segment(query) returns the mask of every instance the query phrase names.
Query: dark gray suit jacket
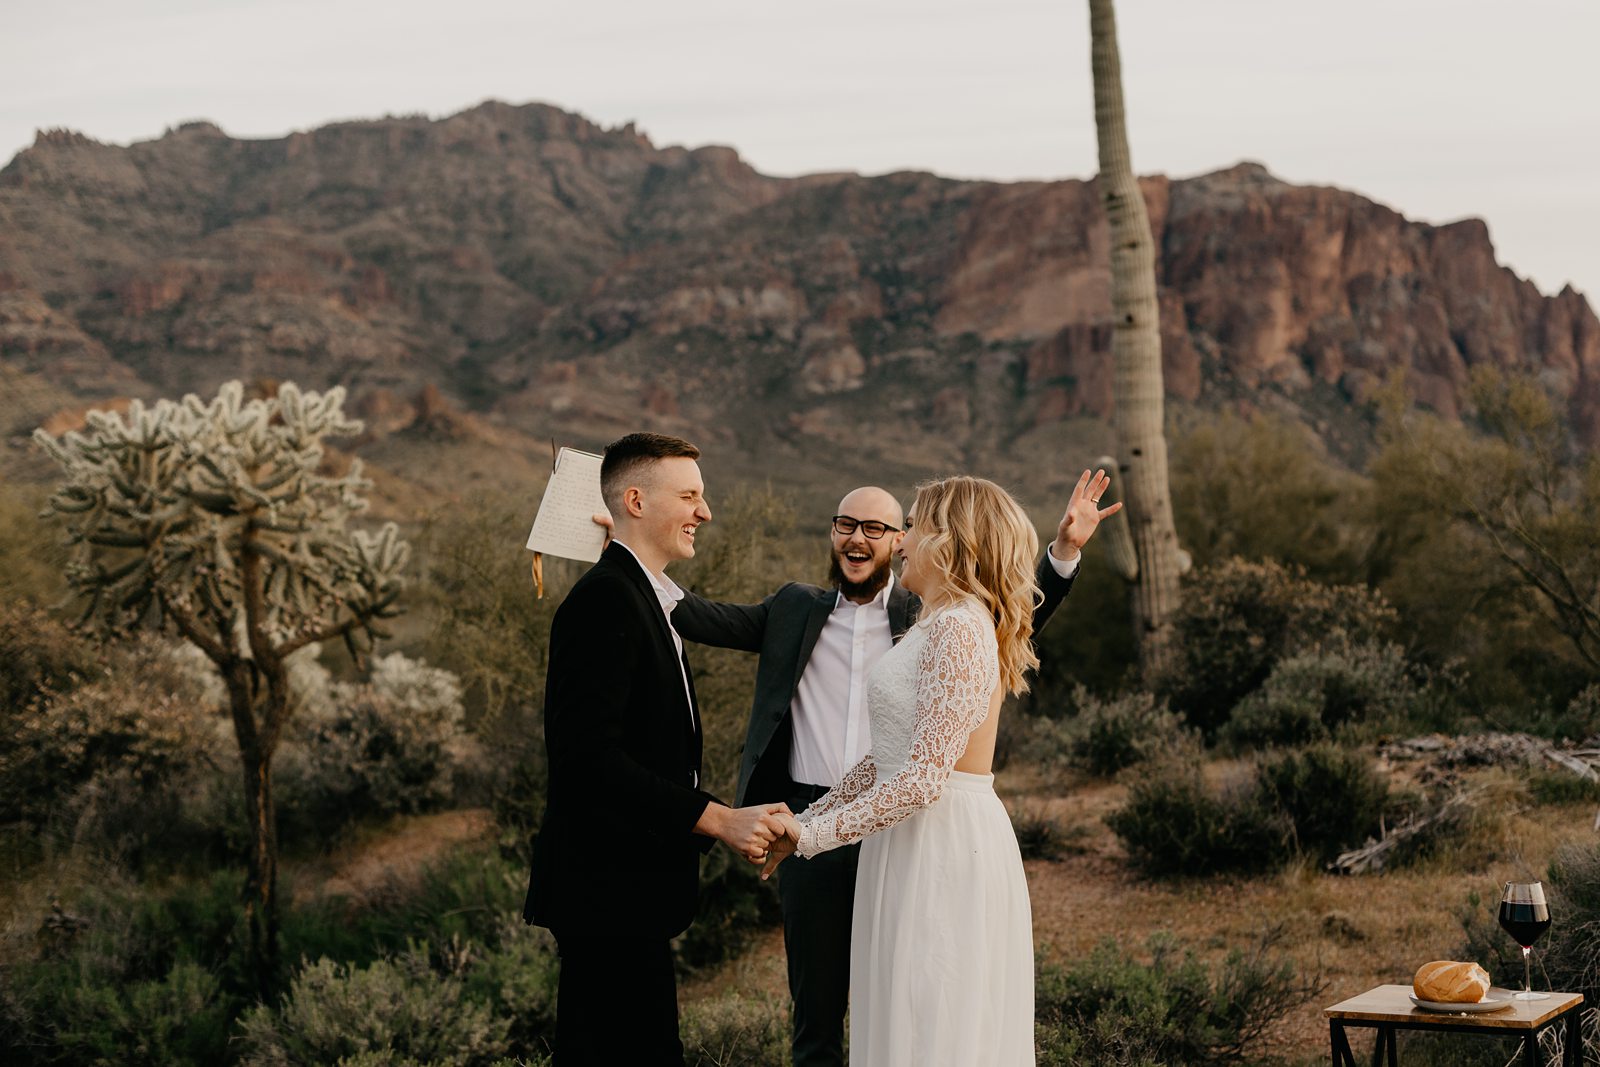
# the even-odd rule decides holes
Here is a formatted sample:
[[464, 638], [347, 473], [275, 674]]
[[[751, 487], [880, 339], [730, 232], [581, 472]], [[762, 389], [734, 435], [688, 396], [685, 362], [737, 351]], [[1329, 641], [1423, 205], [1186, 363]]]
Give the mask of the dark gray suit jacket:
[[[803, 583], [788, 583], [757, 604], [739, 605], [710, 601], [689, 591], [672, 612], [672, 624], [682, 638], [703, 644], [760, 653], [755, 690], [740, 767], [736, 805], [787, 801], [795, 790], [788, 769], [792, 743], [791, 702], [825, 622], [837, 603], [837, 590]], [[1041, 558], [1036, 578], [1044, 597], [1033, 614], [1034, 632], [1038, 632], [1067, 595], [1076, 576], [1061, 579], [1047, 558]], [[893, 639], [897, 642], [915, 621], [921, 605], [919, 599], [896, 581], [887, 605]]]

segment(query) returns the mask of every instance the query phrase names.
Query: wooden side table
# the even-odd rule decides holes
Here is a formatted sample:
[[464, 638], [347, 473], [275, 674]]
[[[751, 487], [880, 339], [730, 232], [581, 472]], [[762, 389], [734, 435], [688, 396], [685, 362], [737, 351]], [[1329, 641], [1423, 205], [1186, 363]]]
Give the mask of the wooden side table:
[[[1383, 985], [1324, 1009], [1330, 1025], [1332, 1067], [1357, 1067], [1347, 1037], [1346, 1027], [1365, 1027], [1377, 1030], [1371, 1067], [1381, 1066], [1386, 1050], [1388, 1067], [1397, 1067], [1396, 1034], [1397, 1030], [1420, 1030], [1521, 1037], [1524, 1044], [1524, 1067], [1542, 1067], [1538, 1034], [1549, 1027], [1564, 1023], [1567, 1027], [1562, 1067], [1581, 1067], [1582, 1044], [1580, 1008], [1584, 1000], [1583, 994], [1551, 992], [1545, 1001], [1512, 1001], [1511, 1007], [1492, 1012], [1447, 1014], [1419, 1009], [1408, 999], [1413, 989], [1408, 985]], [[1512, 991], [1495, 988], [1490, 993], [1507, 997]]]

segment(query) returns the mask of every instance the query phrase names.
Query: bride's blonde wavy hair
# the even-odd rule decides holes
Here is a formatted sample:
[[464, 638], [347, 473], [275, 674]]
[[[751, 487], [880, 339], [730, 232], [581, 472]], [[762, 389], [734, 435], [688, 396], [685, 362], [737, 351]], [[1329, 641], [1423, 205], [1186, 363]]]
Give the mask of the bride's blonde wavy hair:
[[928, 590], [922, 598], [929, 612], [964, 596], [974, 596], [988, 611], [995, 624], [1001, 682], [1006, 691], [1015, 695], [1027, 691], [1026, 672], [1039, 664], [1031, 642], [1033, 610], [1042, 598], [1034, 578], [1039, 536], [1020, 505], [1002, 487], [982, 478], [955, 476], [919, 485], [911, 516], [918, 532], [918, 568], [925, 581], [939, 580], [939, 588]]

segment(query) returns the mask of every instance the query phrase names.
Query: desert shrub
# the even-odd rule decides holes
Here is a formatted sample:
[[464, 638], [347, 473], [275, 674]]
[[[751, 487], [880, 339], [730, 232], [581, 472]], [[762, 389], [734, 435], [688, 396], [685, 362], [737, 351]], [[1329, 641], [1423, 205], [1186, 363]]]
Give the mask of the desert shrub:
[[1105, 818], [1107, 823], [1122, 841], [1135, 867], [1152, 876], [1192, 875], [1264, 869], [1282, 861], [1288, 853], [1293, 827], [1286, 815], [1261, 803], [1257, 789], [1239, 785], [1216, 791], [1205, 784], [1198, 762], [1186, 761], [1159, 765], [1133, 782], [1125, 805]]
[[[206, 1065], [236, 1060], [231, 1023], [258, 996], [238, 902], [243, 877], [230, 870], [197, 879], [173, 879], [159, 887], [139, 886], [112, 867], [50, 903], [36, 902], [17, 909], [0, 946], [0, 1063], [85, 1064], [151, 1062]], [[314, 1011], [356, 1011], [362, 997], [378, 998], [383, 988], [396, 993], [395, 1013], [410, 1012], [406, 999], [440, 981], [454, 984], [447, 1033], [488, 1016], [499, 1052], [535, 1061], [549, 1050], [558, 974], [553, 938], [519, 919], [527, 869], [480, 847], [457, 850], [425, 873], [416, 887], [359, 907], [341, 899], [323, 899], [284, 910], [282, 960], [335, 960], [338, 981], [311, 981], [330, 1001]], [[273, 1037], [266, 1046], [304, 1049], [300, 1014], [267, 1008]], [[455, 1062], [450, 1055], [432, 1058], [421, 1044], [370, 1047], [366, 1055], [410, 1058], [428, 1064]], [[373, 1032], [402, 1031], [411, 1016], [387, 1018], [380, 1012]], [[299, 1006], [309, 1013], [315, 1007], [309, 998]], [[334, 1062], [311, 1056], [294, 1062]]]
[[689, 972], [715, 966], [740, 955], [758, 935], [763, 927], [778, 923], [781, 918], [775, 880], [761, 881], [758, 869], [726, 848], [718, 846], [707, 855], [701, 866], [700, 905], [696, 921], [674, 941], [675, 956], [680, 969]]
[[179, 962], [163, 978], [133, 982], [125, 986], [87, 985], [71, 990], [61, 1008], [62, 1020], [55, 1030], [56, 1054], [66, 1063], [133, 1062], [201, 1065], [215, 1062], [216, 1053], [225, 1048], [231, 1023], [229, 998], [222, 996], [217, 977], [195, 963]]
[[1011, 754], [1047, 767], [1064, 765], [1105, 777], [1134, 764], [1181, 748], [1187, 739], [1180, 719], [1148, 692], [1133, 690], [1111, 699], [1101, 699], [1079, 685], [1074, 692], [1075, 715], [1059, 718], [1021, 717]]
[[299, 760], [286, 756], [283, 778], [286, 804], [306, 805], [319, 817], [340, 813], [344, 821], [363, 816], [415, 813], [436, 808], [450, 798], [455, 774], [465, 749], [460, 688], [454, 675], [396, 653], [375, 660], [368, 679], [359, 683], [329, 683], [324, 676], [307, 698], [295, 728]]
[[68, 591], [66, 579], [68, 553], [57, 532], [38, 518], [48, 499], [47, 488], [0, 481], [0, 588], [5, 589], [7, 605], [56, 603], [64, 599]]
[[199, 1067], [225, 1061], [229, 1025], [244, 1002], [245, 971], [238, 955], [242, 934], [238, 903], [242, 879], [230, 872], [196, 880], [179, 880], [159, 891], [139, 888], [109, 869], [60, 900], [18, 908], [3, 933], [0, 1009], [0, 1060], [43, 1064], [166, 1063]]
[[321, 897], [285, 912], [282, 932], [283, 956], [289, 959], [326, 957], [342, 961], [366, 963], [402, 952], [411, 941], [421, 939], [440, 947], [465, 942], [497, 950], [505, 933], [504, 916], [520, 915], [527, 882], [527, 866], [482, 845], [470, 845], [450, 851], [425, 868], [415, 882], [397, 883], [354, 901], [337, 896]]
[[1585, 804], [1600, 803], [1600, 780], [1581, 777], [1567, 770], [1550, 770], [1540, 769], [1527, 774], [1526, 785], [1534, 802], [1542, 805]]
[[464, 993], [471, 999], [489, 1004], [494, 1018], [508, 1021], [507, 1044], [514, 1054], [536, 1057], [548, 1051], [554, 1038], [559, 967], [554, 938], [544, 929], [525, 924], [518, 913], [503, 915], [491, 947], [464, 976]]
[[1357, 644], [1381, 639], [1395, 626], [1396, 614], [1379, 593], [1359, 585], [1329, 586], [1307, 579], [1301, 571], [1270, 562], [1254, 563], [1233, 559], [1205, 569], [1188, 582], [1182, 604], [1173, 617], [1176, 652], [1155, 681], [1155, 691], [1192, 724], [1212, 737], [1241, 699], [1264, 683], [1279, 660], [1298, 651], [1317, 648], [1337, 639]]
[[788, 1014], [783, 1005], [772, 998], [752, 998], [736, 994], [692, 1003], [685, 1006], [679, 1028], [688, 1067], [783, 1067], [790, 1063], [790, 1030]]
[[22, 822], [37, 830], [51, 829], [64, 838], [135, 854], [154, 844], [180, 851], [221, 832], [219, 814], [210, 806], [211, 782], [234, 764], [229, 757], [229, 724], [208, 704], [165, 643], [147, 640], [119, 651], [104, 676], [56, 695], [46, 692], [20, 707], [8, 708], [6, 740], [0, 742], [0, 822]]
[[527, 880], [527, 866], [491, 847], [475, 846], [456, 850], [426, 870], [417, 886], [381, 895], [378, 900], [354, 903], [334, 897], [290, 910], [284, 915], [283, 954], [286, 959], [332, 959], [357, 967], [414, 953], [414, 941], [426, 941], [429, 964], [436, 972], [459, 979], [463, 1001], [488, 1005], [494, 1019], [504, 1021], [506, 1050], [513, 1056], [535, 1059], [546, 1052], [553, 1034], [558, 968], [554, 942], [547, 931], [523, 924], [520, 911]]
[[[1548, 988], [1583, 992], [1591, 1005], [1600, 989], [1600, 845], [1567, 845], [1558, 851], [1543, 879], [1552, 922], [1549, 930], [1534, 951], [1534, 979], [1548, 981]], [[1523, 974], [1521, 951], [1499, 927], [1496, 918], [1499, 898], [1485, 899], [1473, 894], [1462, 918], [1467, 937], [1467, 951], [1491, 970], [1497, 984], [1521, 989]]]
[[1564, 704], [1546, 699], [1517, 702], [1513, 713], [1505, 717], [1501, 729], [1528, 732], [1559, 741], [1600, 742], [1600, 683], [1585, 687]]
[[346, 1057], [387, 1053], [396, 1057], [382, 1062], [412, 1061], [432, 1067], [471, 1067], [489, 1064], [507, 1051], [507, 1020], [495, 1018], [489, 1004], [465, 998], [462, 978], [431, 968], [426, 944], [417, 944], [392, 958], [378, 960], [364, 967], [346, 965], [324, 958], [304, 965], [292, 979], [287, 996], [276, 1006], [259, 1005], [246, 1012], [239, 1025], [243, 1051], [241, 1062], [249, 1067], [284, 1067], [304, 1063], [335, 1063]]
[[[96, 650], [47, 612], [13, 600], [8, 596], [0, 608], [0, 717], [15, 714], [47, 694], [60, 694], [102, 674], [102, 661]], [[10, 732], [0, 732], [0, 745]]]
[[1302, 853], [1326, 862], [1347, 847], [1360, 843], [1377, 826], [1388, 802], [1388, 783], [1365, 755], [1328, 742], [1264, 759], [1257, 769], [1257, 787], [1262, 807], [1284, 813], [1292, 827], [1294, 843]]
[[1241, 701], [1220, 731], [1220, 737], [1238, 746], [1266, 744], [1303, 744], [1364, 726], [1397, 725], [1406, 719], [1419, 694], [1419, 687], [1411, 676], [1403, 650], [1396, 644], [1360, 643], [1352, 645], [1337, 643], [1288, 655], [1276, 662], [1260, 688]]
[[1235, 556], [1253, 560], [1272, 559], [1303, 567], [1313, 577], [1330, 583], [1364, 578], [1373, 538], [1372, 524], [1363, 519], [1372, 496], [1370, 483], [1330, 459], [1322, 438], [1303, 423], [1259, 414], [1247, 419], [1232, 414], [1192, 416], [1190, 425], [1172, 441], [1172, 480], [1173, 513], [1182, 544], [1200, 560], [1217, 560]]
[[1299, 978], [1292, 962], [1272, 960], [1268, 939], [1249, 952], [1234, 951], [1213, 971], [1166, 936], [1158, 935], [1148, 942], [1149, 964], [1132, 959], [1114, 942], [1104, 942], [1086, 958], [1069, 967], [1041, 965], [1036, 984], [1037, 1043], [1040, 1067], [1157, 1067], [1173, 1063], [1192, 1067], [1239, 1062], [1275, 1019], [1320, 992], [1320, 980]]
[[1081, 824], [1069, 829], [1041, 808], [1020, 804], [1012, 807], [1010, 811], [1011, 822], [1023, 859], [1059, 860], [1071, 852], [1083, 851], [1078, 841], [1085, 833]]
[[[1600, 1061], [1600, 1011], [1595, 1007], [1600, 991], [1600, 844], [1567, 845], [1558, 850], [1543, 878], [1552, 926], [1533, 951], [1533, 987], [1584, 993], [1585, 999], [1583, 1028], [1585, 1041], [1583, 1059]], [[1498, 895], [1489, 900], [1472, 893], [1461, 915], [1466, 943], [1459, 958], [1477, 960], [1488, 969], [1498, 986], [1521, 989], [1524, 973], [1521, 951], [1497, 924]]]

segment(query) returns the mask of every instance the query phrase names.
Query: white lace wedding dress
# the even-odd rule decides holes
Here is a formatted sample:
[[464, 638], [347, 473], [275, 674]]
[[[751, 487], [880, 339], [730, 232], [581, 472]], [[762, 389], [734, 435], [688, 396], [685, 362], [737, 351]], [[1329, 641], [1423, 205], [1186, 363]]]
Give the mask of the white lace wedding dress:
[[993, 623], [979, 603], [969, 598], [924, 618], [875, 666], [866, 681], [873, 750], [832, 790], [802, 813], [799, 851], [804, 857], [862, 839], [853, 916], [850, 993], [850, 1061], [853, 1067], [1003, 1067], [1034, 1064], [1033, 952], [1029, 898], [1019, 850], [1007, 811], [992, 789], [993, 777], [953, 771], [970, 735], [985, 719], [1000, 676]]

